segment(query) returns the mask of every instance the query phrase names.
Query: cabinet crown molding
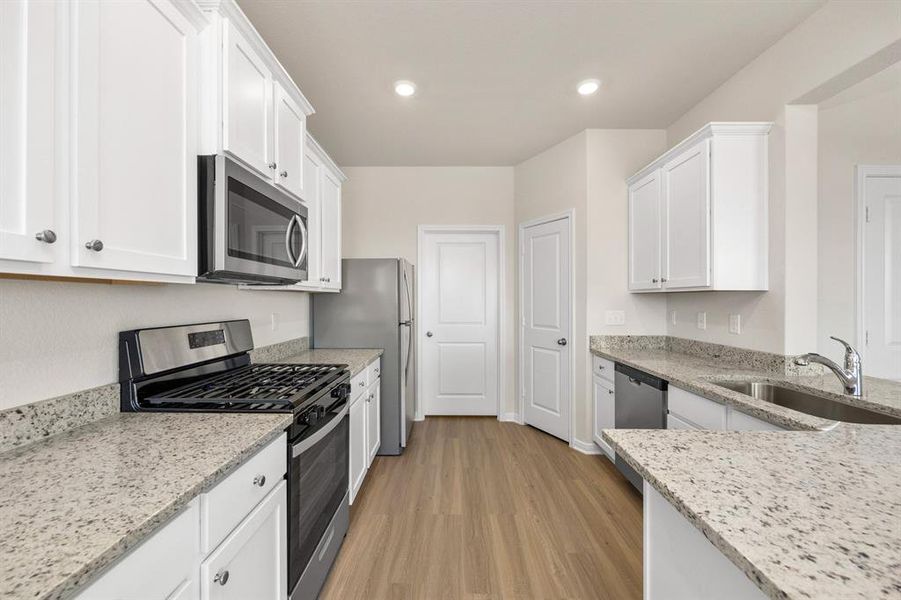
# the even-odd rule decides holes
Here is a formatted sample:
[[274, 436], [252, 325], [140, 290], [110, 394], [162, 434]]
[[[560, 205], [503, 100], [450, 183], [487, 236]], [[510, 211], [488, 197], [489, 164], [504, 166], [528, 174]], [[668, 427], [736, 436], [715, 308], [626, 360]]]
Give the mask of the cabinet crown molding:
[[312, 150], [321, 161], [339, 178], [341, 183], [345, 182], [349, 179], [345, 174], [311, 134], [307, 130], [306, 135], [306, 141], [308, 149]]
[[250, 21], [235, 0], [193, 0], [202, 11], [228, 19], [253, 47], [288, 93], [299, 105], [307, 116], [314, 114], [315, 110], [309, 100], [304, 96], [299, 87], [266, 43], [263, 38]]
[[627, 185], [631, 185], [639, 180], [688, 148], [704, 139], [720, 136], [755, 135], [764, 135], [768, 134], [773, 124], [772, 122], [710, 122], [684, 139], [648, 164], [626, 180]]

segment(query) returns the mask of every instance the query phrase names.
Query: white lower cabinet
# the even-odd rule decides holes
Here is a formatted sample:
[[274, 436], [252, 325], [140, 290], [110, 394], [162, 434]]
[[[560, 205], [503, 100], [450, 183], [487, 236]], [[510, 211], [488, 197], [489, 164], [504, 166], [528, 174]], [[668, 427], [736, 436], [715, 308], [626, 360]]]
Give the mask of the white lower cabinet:
[[698, 600], [705, 599], [762, 600], [766, 597], [739, 568], [730, 561], [693, 525], [674, 508], [667, 500], [645, 481], [643, 486], [644, 554], [644, 600]]
[[724, 405], [676, 387], [670, 386], [668, 392], [668, 402], [667, 429], [687, 429], [745, 431], [784, 431], [785, 428], [749, 415], [731, 406]]
[[353, 399], [349, 411], [349, 485], [350, 503], [352, 504], [361, 487], [366, 474], [367, 466], [366, 425], [366, 396], [365, 392]]
[[376, 379], [370, 386], [367, 395], [366, 417], [367, 443], [367, 467], [371, 464], [379, 449], [380, 445], [380, 379]]
[[284, 477], [287, 468], [286, 435], [282, 434], [208, 492], [192, 500], [186, 509], [120, 560], [77, 596], [77, 600], [262, 600], [284, 600], [287, 596], [287, 498]]
[[380, 357], [369, 364], [351, 380], [351, 401], [349, 412], [349, 499], [352, 504], [362, 486], [369, 468], [380, 447], [381, 436], [380, 383]]
[[286, 483], [283, 479], [276, 487], [217, 548], [200, 566], [200, 596], [202, 600], [245, 600], [250, 598], [262, 600], [281, 600], [287, 597], [287, 512]]
[[611, 429], [615, 427], [615, 389], [612, 383], [598, 376], [593, 376], [593, 385], [594, 422], [593, 435], [594, 441], [610, 459], [614, 461], [614, 452], [611, 446], [602, 438], [601, 431], [605, 429]]

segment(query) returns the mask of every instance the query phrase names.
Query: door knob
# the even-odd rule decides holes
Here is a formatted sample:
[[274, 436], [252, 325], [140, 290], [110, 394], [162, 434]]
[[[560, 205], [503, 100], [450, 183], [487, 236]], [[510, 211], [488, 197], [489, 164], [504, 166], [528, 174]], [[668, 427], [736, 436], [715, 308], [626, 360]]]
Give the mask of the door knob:
[[102, 241], [98, 239], [94, 239], [87, 242], [85, 244], [86, 249], [93, 251], [98, 252], [102, 251], [104, 245]]
[[561, 338], [557, 340], [557, 344], [561, 346], [565, 346], [567, 345], [567, 341], [566, 338]]
[[35, 239], [42, 242], [49, 244], [53, 244], [57, 240], [57, 236], [54, 231], [48, 229], [42, 231], [35, 234]]
[[433, 332], [429, 331], [427, 331], [426, 334], [427, 337], [433, 337]]

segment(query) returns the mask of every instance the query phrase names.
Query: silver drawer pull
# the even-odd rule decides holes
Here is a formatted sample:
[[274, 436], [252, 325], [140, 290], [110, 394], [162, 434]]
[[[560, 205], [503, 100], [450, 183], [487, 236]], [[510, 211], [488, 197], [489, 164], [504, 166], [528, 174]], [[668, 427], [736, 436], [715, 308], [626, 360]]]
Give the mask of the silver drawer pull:
[[85, 243], [85, 248], [95, 252], [99, 252], [103, 250], [104, 246], [103, 242], [99, 239], [95, 239], [89, 241]]
[[49, 244], [53, 244], [57, 240], [57, 236], [54, 231], [48, 229], [42, 231], [35, 234], [35, 239], [42, 242]]
[[226, 585], [228, 581], [229, 577], [229, 572], [227, 569], [216, 574], [213, 581], [220, 584], [222, 586]]
[[285, 171], [281, 171], [279, 174], [282, 178], [286, 178], [288, 177], [288, 173], [285, 169]]
[[265, 475], [258, 475], [254, 478], [253, 483], [253, 485], [261, 487], [265, 486], [266, 479]]

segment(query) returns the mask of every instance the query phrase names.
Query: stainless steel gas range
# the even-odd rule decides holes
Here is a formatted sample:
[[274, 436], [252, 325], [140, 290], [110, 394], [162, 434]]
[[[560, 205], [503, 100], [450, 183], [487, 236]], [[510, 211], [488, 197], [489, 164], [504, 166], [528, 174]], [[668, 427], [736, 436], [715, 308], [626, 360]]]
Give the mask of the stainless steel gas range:
[[288, 518], [288, 580], [286, 584], [290, 600], [302, 600], [318, 596], [349, 526], [348, 490], [349, 374], [345, 365], [253, 364], [248, 356], [253, 344], [249, 320], [230, 321], [133, 330], [119, 333], [119, 373], [122, 411], [170, 411], [284, 412], [293, 414], [293, 421], [288, 430], [287, 460]]

